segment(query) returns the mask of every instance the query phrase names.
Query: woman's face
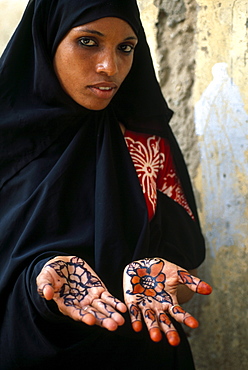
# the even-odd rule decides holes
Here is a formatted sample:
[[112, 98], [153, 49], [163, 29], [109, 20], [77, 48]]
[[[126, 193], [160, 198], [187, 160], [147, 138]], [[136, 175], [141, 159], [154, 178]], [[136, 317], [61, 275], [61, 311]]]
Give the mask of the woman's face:
[[108, 105], [132, 67], [134, 49], [137, 43], [137, 37], [129, 24], [119, 18], [109, 17], [97, 20], [71, 29], [59, 45], [54, 56], [54, 70], [64, 91], [75, 101], [86, 108], [93, 110], [99, 110], [103, 109]]

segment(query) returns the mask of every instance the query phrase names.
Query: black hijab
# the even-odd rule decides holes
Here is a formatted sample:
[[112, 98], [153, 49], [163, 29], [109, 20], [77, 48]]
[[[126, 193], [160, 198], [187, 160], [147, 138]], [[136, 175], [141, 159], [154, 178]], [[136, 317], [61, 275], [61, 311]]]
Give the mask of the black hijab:
[[[36, 293], [35, 278], [46, 261], [57, 255], [76, 255], [86, 260], [97, 272], [113, 295], [122, 298], [122, 271], [126, 264], [138, 258], [160, 256], [189, 269], [197, 267], [204, 259], [204, 243], [201, 233], [191, 186], [186, 167], [179, 148], [168, 125], [172, 113], [165, 102], [156, 79], [149, 51], [139, 16], [136, 0], [31, 0], [18, 27], [1, 58], [0, 67], [0, 190], [1, 214], [0, 237], [1, 306], [5, 313], [3, 333], [8, 332], [10, 349], [15, 336], [12, 332], [12, 318], [17, 316], [16, 307], [20, 301], [25, 302], [22, 315], [27, 316], [27, 310], [38, 319], [36, 325], [29, 316], [25, 324], [32, 331], [46, 331], [43, 320], [53, 320], [55, 313]], [[107, 108], [101, 111], [91, 111], [79, 105], [64, 93], [53, 70], [53, 56], [59, 43], [71, 28], [103, 17], [118, 17], [129, 23], [138, 37], [132, 69], [113, 100]], [[159, 192], [157, 211], [152, 223], [148, 222], [146, 205], [134, 167], [119, 126], [120, 121], [130, 130], [163, 136], [169, 140], [178, 175], [182, 184], [186, 197], [195, 217], [194, 222], [183, 208], [165, 195]], [[24, 330], [19, 321], [20, 331]]]

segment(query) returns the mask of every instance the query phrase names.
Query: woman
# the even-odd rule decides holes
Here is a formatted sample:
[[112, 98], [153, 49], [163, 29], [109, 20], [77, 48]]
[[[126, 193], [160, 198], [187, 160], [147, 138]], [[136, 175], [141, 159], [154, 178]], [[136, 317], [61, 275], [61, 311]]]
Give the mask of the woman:
[[[18, 27], [1, 59], [1, 249], [1, 369], [38, 369], [46, 366], [79, 367], [107, 365], [111, 369], [141, 368], [194, 369], [192, 358], [184, 332], [177, 321], [192, 327], [197, 327], [197, 321], [179, 306], [177, 297], [184, 288], [208, 295], [212, 288], [186, 271], [197, 267], [204, 260], [204, 246], [189, 178], [181, 153], [168, 124], [172, 114], [165, 103], [155, 76], [135, 0], [90, 0], [31, 0]], [[126, 310], [126, 304], [130, 313], [132, 328]], [[142, 329], [143, 317], [147, 328]]]

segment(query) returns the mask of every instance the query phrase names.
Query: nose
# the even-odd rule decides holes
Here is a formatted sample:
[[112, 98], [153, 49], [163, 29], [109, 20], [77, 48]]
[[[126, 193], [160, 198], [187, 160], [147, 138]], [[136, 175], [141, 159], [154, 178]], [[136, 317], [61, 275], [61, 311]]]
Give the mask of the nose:
[[106, 51], [101, 53], [97, 61], [96, 69], [97, 73], [102, 74], [104, 74], [108, 76], [114, 76], [118, 71], [118, 66], [116, 53], [113, 51], [108, 50]]

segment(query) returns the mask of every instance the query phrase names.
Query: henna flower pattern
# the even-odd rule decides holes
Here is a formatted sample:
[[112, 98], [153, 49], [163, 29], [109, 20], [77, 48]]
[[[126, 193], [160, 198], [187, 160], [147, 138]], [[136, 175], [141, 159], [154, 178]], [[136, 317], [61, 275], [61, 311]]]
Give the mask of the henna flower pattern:
[[137, 295], [139, 301], [144, 303], [144, 299], [151, 298], [157, 301], [162, 302], [169, 301], [171, 304], [171, 299], [168, 293], [164, 290], [165, 286], [166, 276], [162, 271], [164, 266], [164, 262], [162, 260], [158, 260], [158, 262], [151, 264], [150, 259], [146, 259], [138, 262], [131, 263], [127, 270], [127, 274], [131, 277], [132, 291], [128, 290], [127, 293], [133, 295]]
[[77, 305], [77, 302], [82, 302], [88, 294], [89, 289], [96, 287], [101, 287], [102, 285], [101, 281], [97, 277], [93, 276], [89, 270], [84, 267], [85, 262], [75, 256], [70, 262], [58, 261], [52, 263], [47, 266], [53, 268], [60, 277], [65, 279], [66, 283], [62, 287], [60, 292], [60, 296], [64, 298], [64, 305], [69, 306]]

